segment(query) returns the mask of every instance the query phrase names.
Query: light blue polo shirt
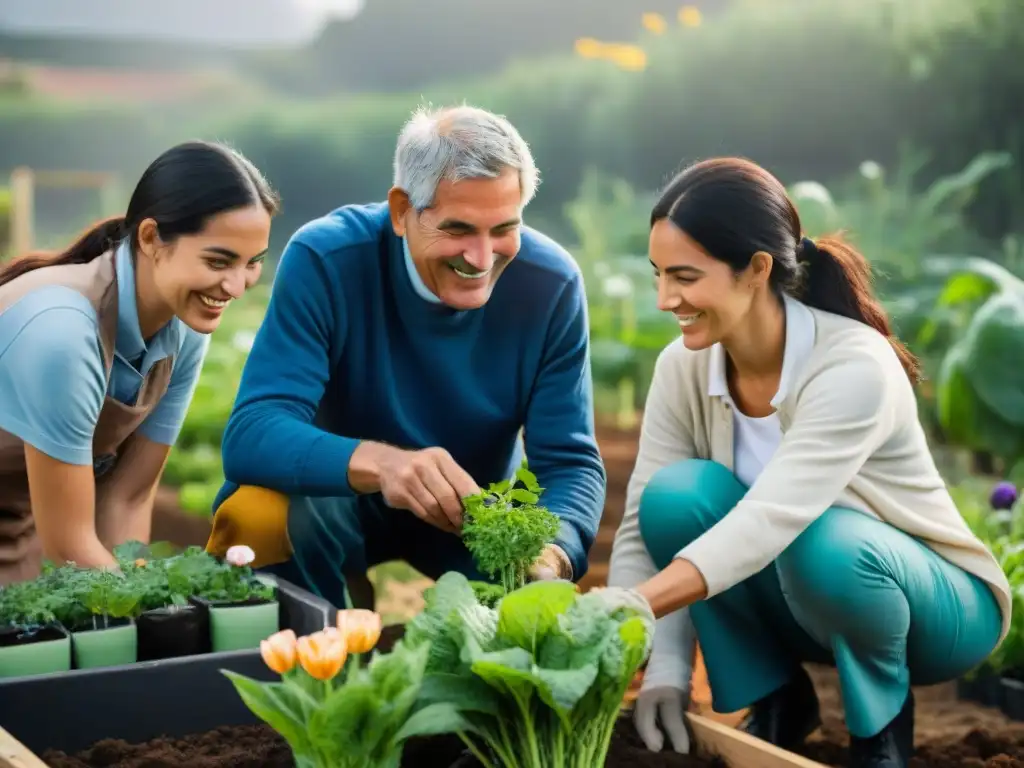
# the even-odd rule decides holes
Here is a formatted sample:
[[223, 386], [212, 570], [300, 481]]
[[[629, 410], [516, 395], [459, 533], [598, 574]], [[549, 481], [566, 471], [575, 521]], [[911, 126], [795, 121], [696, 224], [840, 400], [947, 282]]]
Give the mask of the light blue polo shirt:
[[209, 344], [209, 336], [197, 333], [175, 318], [147, 342], [142, 338], [137, 311], [133, 262], [126, 241], [115, 254], [118, 277], [118, 329], [109, 387], [105, 375], [97, 314], [88, 300], [74, 289], [52, 285], [30, 292], [0, 314], [0, 428], [56, 459], [70, 464], [93, 465], [92, 437], [106, 394], [128, 405], [133, 404], [145, 375], [157, 361], [174, 354], [175, 360], [168, 391], [140, 427], [140, 432], [152, 441], [172, 446], [180, 432]]

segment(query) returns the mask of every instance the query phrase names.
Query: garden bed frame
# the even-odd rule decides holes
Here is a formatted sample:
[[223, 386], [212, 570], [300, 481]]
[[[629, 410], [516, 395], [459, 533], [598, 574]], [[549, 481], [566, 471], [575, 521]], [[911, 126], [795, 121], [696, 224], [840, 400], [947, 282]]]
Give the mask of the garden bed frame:
[[[731, 768], [826, 768], [821, 764], [777, 748], [731, 727], [702, 716], [691, 713], [687, 715], [697, 748], [701, 754], [718, 755]], [[0, 768], [49, 768], [43, 761], [4, 729], [0, 727]]]
[[[271, 680], [277, 677], [264, 665], [258, 649], [189, 656], [106, 667], [0, 680], [0, 768], [48, 768], [37, 754], [51, 748], [74, 754], [104, 738], [116, 738], [139, 744], [161, 736], [180, 737], [224, 726], [255, 724], [259, 722], [219, 670], [228, 669], [258, 679]], [[687, 714], [694, 739], [700, 753], [718, 755], [732, 768], [826, 768], [818, 763], [777, 748], [729, 726], [696, 714]], [[281, 627], [294, 629], [301, 636], [315, 631], [336, 620], [336, 608], [281, 578], [277, 580]], [[58, 703], [64, 714], [62, 726], [56, 729], [42, 713]], [[203, 690], [203, 707], [189, 707], [197, 690]], [[157, 691], [163, 695], [145, 695]], [[211, 713], [218, 713], [211, 723]]]

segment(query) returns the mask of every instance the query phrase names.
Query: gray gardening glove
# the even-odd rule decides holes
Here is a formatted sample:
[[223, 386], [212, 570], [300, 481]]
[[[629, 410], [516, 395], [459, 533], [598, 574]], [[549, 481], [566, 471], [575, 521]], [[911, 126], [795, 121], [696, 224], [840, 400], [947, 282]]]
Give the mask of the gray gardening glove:
[[673, 751], [684, 754], [690, 752], [690, 738], [684, 713], [689, 709], [692, 674], [691, 662], [696, 636], [687, 609], [681, 609], [657, 621], [652, 653], [645, 672], [641, 690], [634, 705], [634, 723], [639, 736], [650, 751], [660, 752], [664, 745], [664, 735], [668, 736]]
[[588, 594], [598, 595], [610, 613], [620, 608], [626, 608], [638, 612], [645, 621], [653, 628], [655, 624], [654, 614], [648, 601], [636, 590], [622, 587], [608, 586], [610, 587], [595, 587], [590, 589]]

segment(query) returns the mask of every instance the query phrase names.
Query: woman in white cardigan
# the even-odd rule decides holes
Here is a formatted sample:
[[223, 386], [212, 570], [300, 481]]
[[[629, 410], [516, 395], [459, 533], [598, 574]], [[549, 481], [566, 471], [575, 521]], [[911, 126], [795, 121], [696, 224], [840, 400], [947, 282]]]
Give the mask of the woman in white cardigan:
[[676, 751], [689, 750], [682, 714], [688, 703], [693, 643], [699, 637], [716, 711], [752, 710], [744, 729], [785, 749], [798, 746], [819, 723], [818, 702], [802, 662], [832, 663], [838, 669], [851, 745], [851, 767], [904, 768], [913, 750], [913, 699], [909, 686], [953, 680], [986, 658], [1007, 633], [1010, 613], [1010, 588], [999, 565], [959, 515], [929, 452], [912, 388], [919, 374], [915, 360], [893, 335], [882, 307], [872, 293], [868, 263], [839, 239], [803, 238], [799, 217], [781, 182], [753, 163], [726, 157], [702, 162], [679, 173], [653, 208], [649, 253], [656, 277], [659, 308], [676, 316], [683, 336], [660, 353], [646, 404], [639, 450], [611, 560], [610, 586], [635, 588], [658, 618], [652, 653], [635, 711], [636, 726], [650, 750], [661, 750], [666, 732]]

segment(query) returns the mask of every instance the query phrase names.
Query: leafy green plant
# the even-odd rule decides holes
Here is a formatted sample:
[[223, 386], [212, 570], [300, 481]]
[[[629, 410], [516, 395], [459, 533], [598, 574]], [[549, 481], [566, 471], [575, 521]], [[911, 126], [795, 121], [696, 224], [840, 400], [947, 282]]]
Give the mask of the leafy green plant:
[[1010, 627], [1006, 637], [996, 650], [970, 674], [969, 678], [989, 674], [1001, 675], [1024, 679], [1024, 498], [1014, 483], [1006, 480], [993, 485], [975, 480], [950, 488], [955, 503], [971, 529], [989, 548], [999, 562], [1011, 588], [1013, 602]]
[[473, 589], [476, 596], [480, 603], [490, 608], [496, 607], [498, 603], [506, 594], [506, 590], [502, 585], [479, 581], [470, 581], [470, 584]]
[[936, 397], [939, 421], [947, 439], [962, 447], [975, 451], [987, 451], [1000, 458], [1009, 474], [1020, 472], [1013, 467], [1024, 459], [1024, 381], [1017, 367], [1006, 365], [1006, 361], [1016, 359], [1024, 352], [1024, 282], [991, 263], [986, 274], [965, 272], [952, 278], [944, 298], [947, 303], [974, 300], [983, 302], [970, 319], [962, 336], [951, 346], [943, 359], [936, 384]]
[[486, 768], [588, 768], [603, 765], [624, 695], [639, 666], [647, 659], [655, 622], [651, 613], [595, 591], [580, 596], [572, 583], [556, 581], [533, 582], [505, 596], [495, 610], [480, 604], [468, 579], [452, 571], [442, 576], [426, 595], [426, 609], [409, 623], [404, 640], [415, 646], [430, 645], [426, 674], [420, 694], [421, 705], [452, 702], [466, 721], [457, 733]]
[[272, 600], [275, 594], [274, 587], [258, 579], [250, 566], [239, 566], [210, 559], [214, 561], [201, 567], [202, 578], [193, 581], [193, 596], [212, 602], [221, 602], [232, 603], [250, 600]]
[[216, 564], [216, 560], [196, 546], [183, 553], [176, 553], [174, 547], [163, 542], [148, 545], [135, 541], [116, 546], [114, 553], [121, 569], [135, 584], [139, 598], [139, 610], [143, 612], [173, 606], [187, 606], [189, 597], [193, 594], [193, 580], [198, 581], [202, 574]]
[[24, 631], [34, 630], [57, 621], [56, 609], [64, 598], [59, 594], [55, 594], [41, 578], [27, 581], [15, 582], [0, 589], [0, 628], [14, 628]]
[[38, 580], [40, 587], [48, 591], [51, 597], [49, 605], [55, 619], [71, 632], [106, 628], [112, 620], [134, 618], [141, 612], [140, 601], [141, 591], [139, 582], [124, 573], [99, 569], [82, 568], [70, 563], [57, 567], [48, 562], [44, 567], [42, 574]]
[[[509, 592], [525, 584], [530, 566], [557, 534], [560, 524], [558, 517], [538, 503], [542, 489], [524, 459], [513, 480], [507, 480], [490, 485], [488, 489], [464, 500], [465, 512], [462, 532], [464, 541], [479, 568], [493, 578], [499, 578], [504, 591]], [[516, 481], [520, 482], [525, 487], [516, 487]]]
[[140, 597], [139, 582], [120, 573], [104, 570], [93, 570], [88, 579], [83, 581], [83, 589], [79, 596], [81, 603], [90, 613], [92, 617], [93, 628], [105, 628], [111, 619], [136, 618], [140, 612]]

